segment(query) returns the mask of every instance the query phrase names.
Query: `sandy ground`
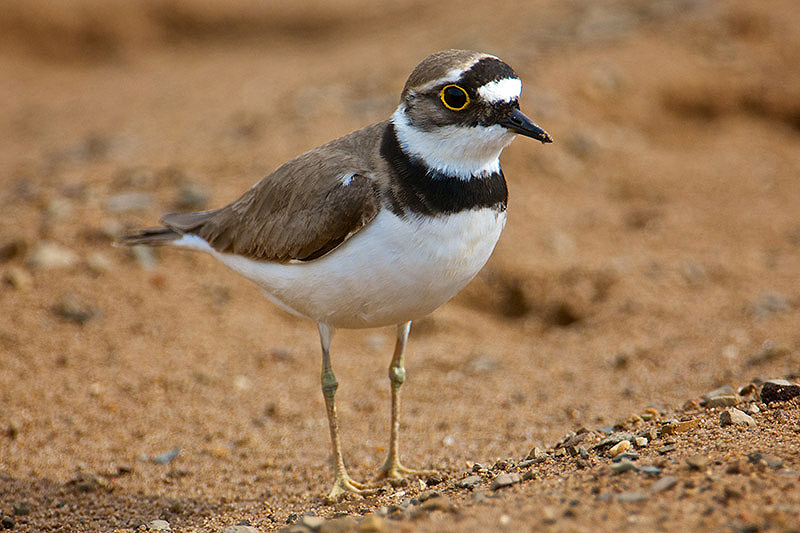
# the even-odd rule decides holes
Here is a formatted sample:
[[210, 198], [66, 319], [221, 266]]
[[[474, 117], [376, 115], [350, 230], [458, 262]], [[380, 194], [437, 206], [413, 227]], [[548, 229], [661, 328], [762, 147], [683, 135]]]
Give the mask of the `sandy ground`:
[[[800, 69], [800, 13], [792, 1], [592, 1], [465, 4], [453, 1], [303, 3], [179, 1], [51, 3], [41, 0], [6, 4], [0, 27], [0, 311], [0, 509], [5, 525], [23, 531], [129, 531], [158, 518], [180, 531], [213, 531], [244, 522], [262, 531], [283, 528], [307, 512], [328, 519], [321, 530], [432, 531], [799, 531], [800, 411], [796, 400], [768, 405], [752, 394], [734, 397], [757, 425], [720, 427], [720, 410], [690, 403], [712, 389], [800, 375]], [[401, 450], [407, 465], [440, 469], [442, 476], [387, 489], [377, 497], [328, 505], [322, 500], [331, 480], [327, 426], [319, 383], [319, 349], [315, 327], [275, 309], [250, 285], [207, 257], [165, 249], [141, 256], [110, 245], [125, 230], [154, 225], [163, 212], [222, 206], [292, 155], [391, 114], [407, 74], [422, 57], [448, 47], [476, 48], [497, 54], [514, 66], [525, 82], [521, 107], [557, 139], [547, 147], [520, 138], [502, 156], [511, 196], [507, 228], [489, 265], [460, 296], [411, 328]], [[388, 368], [393, 330], [338, 331], [332, 349], [346, 462], [356, 479], [372, 478], [387, 451], [389, 416]], [[616, 473], [606, 447], [594, 448], [615, 427], [649, 439], [628, 472]], [[501, 473], [523, 475], [521, 482], [493, 491]], [[565, 435], [581, 430], [583, 442], [556, 449]], [[535, 445], [545, 453], [541, 462], [519, 465]], [[471, 489], [457, 484], [473, 473], [480, 478]]]

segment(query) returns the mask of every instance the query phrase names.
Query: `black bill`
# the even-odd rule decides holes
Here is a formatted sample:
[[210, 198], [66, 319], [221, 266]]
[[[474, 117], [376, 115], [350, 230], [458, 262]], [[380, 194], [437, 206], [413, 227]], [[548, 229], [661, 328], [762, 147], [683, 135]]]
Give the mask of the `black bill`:
[[549, 133], [535, 123], [518, 109], [514, 109], [511, 113], [502, 120], [500, 124], [511, 131], [538, 140], [543, 143], [551, 143], [553, 140]]

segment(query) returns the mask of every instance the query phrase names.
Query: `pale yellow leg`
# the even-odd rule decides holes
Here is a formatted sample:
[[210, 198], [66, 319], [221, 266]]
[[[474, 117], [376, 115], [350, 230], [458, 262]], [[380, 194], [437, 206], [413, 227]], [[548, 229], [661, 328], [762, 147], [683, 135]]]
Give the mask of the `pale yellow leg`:
[[325, 401], [330, 432], [332, 448], [334, 457], [334, 469], [335, 477], [334, 484], [327, 498], [331, 501], [338, 501], [343, 495], [351, 493], [364, 495], [374, 493], [375, 489], [369, 489], [363, 484], [354, 481], [348, 474], [344, 462], [339, 439], [339, 429], [334, 397], [338, 387], [338, 382], [332, 370], [330, 362], [330, 346], [333, 329], [319, 322], [318, 326], [323, 354], [321, 380], [322, 390]]
[[421, 471], [407, 468], [400, 463], [399, 456], [400, 404], [400, 390], [405, 380], [406, 376], [404, 365], [404, 353], [410, 329], [411, 321], [397, 326], [397, 339], [392, 361], [389, 368], [389, 377], [391, 385], [391, 422], [390, 439], [388, 456], [381, 470], [381, 477], [391, 479], [400, 479], [410, 476], [421, 476], [434, 475], [436, 471]]

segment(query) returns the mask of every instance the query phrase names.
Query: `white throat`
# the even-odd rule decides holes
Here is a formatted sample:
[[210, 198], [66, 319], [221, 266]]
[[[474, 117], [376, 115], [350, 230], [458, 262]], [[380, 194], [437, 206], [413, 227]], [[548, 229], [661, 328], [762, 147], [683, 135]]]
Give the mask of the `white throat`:
[[514, 133], [500, 125], [467, 127], [453, 125], [436, 128], [432, 131], [423, 131], [410, 124], [402, 103], [393, 114], [391, 120], [394, 125], [398, 140], [404, 152], [410, 156], [421, 160], [427, 166], [444, 174], [468, 180], [475, 176], [488, 175], [500, 171], [499, 157], [502, 151], [515, 137]]

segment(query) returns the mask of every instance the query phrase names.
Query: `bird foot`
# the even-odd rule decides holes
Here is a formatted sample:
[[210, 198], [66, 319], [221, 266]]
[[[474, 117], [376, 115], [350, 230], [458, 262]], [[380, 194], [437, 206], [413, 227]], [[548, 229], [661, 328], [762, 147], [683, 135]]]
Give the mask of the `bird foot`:
[[367, 484], [356, 482], [346, 472], [341, 474], [337, 474], [333, 487], [327, 497], [328, 502], [337, 502], [347, 495], [354, 494], [364, 496], [375, 494], [378, 489], [374, 488]]
[[431, 476], [438, 473], [434, 470], [418, 470], [407, 468], [397, 461], [387, 461], [381, 469], [379, 479], [399, 480], [411, 477], [418, 477]]

